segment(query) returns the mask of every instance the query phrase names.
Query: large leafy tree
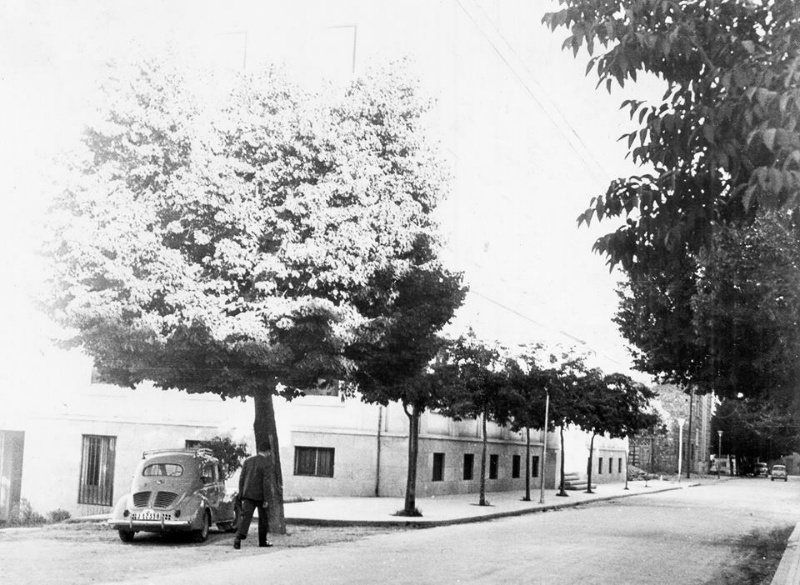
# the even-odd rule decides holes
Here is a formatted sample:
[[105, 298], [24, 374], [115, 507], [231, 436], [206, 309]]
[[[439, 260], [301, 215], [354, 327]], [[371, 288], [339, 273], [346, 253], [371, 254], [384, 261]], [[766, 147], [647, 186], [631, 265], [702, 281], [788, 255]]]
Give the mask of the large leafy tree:
[[700, 379], [722, 396], [733, 397], [746, 389], [749, 397], [763, 400], [784, 408], [790, 405], [800, 385], [800, 243], [795, 232], [778, 218], [759, 218], [753, 225], [744, 227], [729, 227], [718, 230], [714, 238], [715, 245], [701, 257], [697, 291], [692, 300], [694, 316], [694, 330], [707, 346], [708, 360]]
[[751, 473], [756, 462], [763, 461], [771, 461], [785, 455], [789, 455], [798, 449], [798, 436], [794, 419], [786, 410], [758, 400], [748, 399], [725, 399], [720, 404], [711, 425], [711, 435], [718, 439], [717, 431], [723, 431], [722, 436], [710, 451], [734, 457], [738, 463], [740, 473]]
[[800, 186], [800, 102], [795, 95], [800, 84], [800, 8], [794, 0], [776, 0], [769, 2], [685, 0], [561, 0], [564, 9], [544, 16], [550, 28], [567, 27], [571, 32], [563, 44], [576, 52], [584, 46], [590, 54], [589, 69], [595, 68], [599, 84], [623, 86], [643, 74], [655, 75], [667, 85], [661, 103], [625, 101], [638, 128], [626, 135], [631, 157], [648, 172], [613, 181], [604, 195], [595, 198], [580, 220], [611, 216], [626, 218], [622, 228], [597, 240], [596, 249], [607, 255], [610, 265], [620, 264], [628, 273], [652, 270], [672, 255], [701, 249], [709, 243], [715, 225], [752, 221], [757, 210], [797, 209]]
[[[739, 336], [724, 332], [708, 300], [708, 274], [720, 274], [710, 265], [727, 257], [752, 257], [745, 234], [729, 235], [768, 218], [777, 219], [797, 240], [798, 196], [800, 189], [800, 100], [796, 100], [800, 79], [800, 9], [794, 0], [776, 0], [771, 2], [634, 0], [629, 2], [596, 0], [562, 0], [563, 9], [545, 16], [545, 22], [553, 29], [563, 26], [571, 31], [564, 44], [577, 53], [583, 46], [591, 54], [587, 71], [595, 70], [599, 84], [625, 86], [644, 74], [658, 77], [667, 87], [660, 102], [625, 101], [634, 128], [625, 135], [631, 158], [643, 168], [640, 174], [612, 181], [604, 195], [596, 196], [578, 219], [579, 223], [612, 217], [622, 226], [597, 240], [595, 250], [605, 255], [611, 267], [621, 267], [626, 276], [618, 322], [625, 337], [635, 345], [637, 366], [668, 381], [685, 385], [698, 384], [701, 392], [714, 388], [730, 395], [740, 392], [763, 395], [763, 388], [730, 383], [746, 368], [774, 360], [776, 345], [786, 350], [794, 344], [787, 329], [772, 332], [790, 337], [777, 343], [751, 345], [745, 357], [741, 344], [746, 331], [758, 330], [759, 306], [754, 303], [736, 314], [750, 323], [737, 325]], [[761, 286], [765, 275], [753, 266], [749, 273], [739, 272], [753, 286]], [[783, 353], [784, 364], [795, 360], [791, 351]]]
[[[524, 501], [530, 501], [531, 455], [531, 442], [530, 433], [531, 429], [541, 429], [548, 432], [554, 430], [553, 418], [549, 416], [545, 427], [545, 414], [549, 406], [548, 393], [558, 385], [558, 370], [541, 359], [542, 347], [538, 345], [524, 347], [518, 358], [508, 361], [507, 368], [509, 389], [511, 393], [510, 408], [510, 427], [516, 431], [525, 430], [526, 440], [526, 463], [525, 468], [526, 476]], [[544, 469], [546, 462], [546, 434], [543, 439], [541, 463]], [[543, 473], [540, 481], [545, 482]]]
[[400, 402], [409, 421], [407, 478], [403, 514], [408, 516], [419, 515], [416, 505], [416, 488], [420, 419], [425, 411], [442, 406], [452, 385], [448, 379], [449, 370], [438, 361], [447, 342], [438, 334], [463, 301], [467, 290], [461, 285], [461, 275], [452, 273], [441, 265], [430, 242], [420, 237], [409, 254], [413, 266], [401, 275], [390, 268], [376, 273], [364, 295], [355, 298], [355, 304], [370, 320], [364, 325], [356, 342], [350, 345], [346, 354], [359, 366], [353, 375], [362, 399], [367, 402], [387, 405], [391, 402]]
[[69, 344], [85, 349], [107, 380], [130, 388], [148, 379], [159, 387], [214, 393], [226, 398], [255, 398], [255, 439], [270, 437], [275, 465], [271, 520], [278, 531], [284, 531], [281, 470], [272, 398], [275, 393], [290, 399], [322, 378], [346, 378], [356, 366], [344, 353], [369, 317], [361, 314], [353, 299], [363, 296], [378, 272], [389, 270], [400, 277], [414, 265], [411, 251], [420, 237], [435, 240], [436, 225], [429, 216], [444, 191], [437, 156], [422, 132], [426, 103], [417, 97], [415, 87], [398, 67], [357, 79], [342, 91], [313, 96], [292, 87], [273, 71], [240, 78], [223, 100], [204, 99], [186, 74], [166, 64], [150, 62], [117, 71], [107, 88], [95, 122], [89, 124], [52, 214], [52, 236], [44, 248], [52, 263], [52, 278], [42, 302], [70, 334]]

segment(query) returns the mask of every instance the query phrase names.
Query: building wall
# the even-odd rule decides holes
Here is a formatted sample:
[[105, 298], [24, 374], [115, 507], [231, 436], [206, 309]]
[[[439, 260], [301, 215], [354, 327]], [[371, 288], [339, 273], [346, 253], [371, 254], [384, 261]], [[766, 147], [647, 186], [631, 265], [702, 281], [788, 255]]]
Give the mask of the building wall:
[[[659, 385], [652, 388], [658, 393], [657, 402], [661, 407], [662, 427], [657, 432], [640, 434], [633, 441], [631, 451], [633, 459], [631, 463], [649, 472], [669, 474], [678, 472], [678, 459], [680, 454], [682, 458], [681, 471], [700, 474], [709, 474], [709, 455], [713, 451], [714, 443], [711, 434], [711, 420], [714, 410], [715, 398], [713, 394], [691, 394], [674, 385]], [[679, 419], [684, 419], [682, 434]], [[683, 443], [682, 449], [679, 444], [682, 437]]]
[[[111, 504], [128, 491], [134, 469], [144, 450], [183, 447], [187, 440], [203, 440], [219, 434], [247, 444], [254, 453], [252, 422], [254, 413], [252, 401], [224, 400], [214, 395], [192, 395], [177, 391], [165, 391], [146, 386], [134, 390], [90, 383], [91, 367], [87, 359], [73, 356], [79, 366], [58, 370], [63, 387], [60, 393], [44, 393], [33, 409], [0, 418], [0, 431], [15, 426], [14, 435], [24, 438], [19, 494], [10, 491], [11, 472], [5, 473], [11, 457], [3, 457], [5, 499], [26, 498], [39, 514], [63, 508], [75, 517], [110, 512], [111, 506], [78, 503], [84, 435], [114, 437], [114, 459]], [[401, 405], [378, 406], [336, 396], [305, 396], [289, 402], [276, 397], [275, 404], [285, 498], [332, 496], [404, 496], [408, 453], [408, 421]], [[479, 491], [482, 426], [478, 420], [456, 421], [433, 413], [423, 413], [417, 463], [417, 496], [424, 497]], [[525, 489], [526, 435], [489, 422], [487, 426], [487, 469], [490, 455], [498, 456], [497, 479], [486, 479], [486, 492]], [[295, 476], [295, 448], [320, 447], [334, 450], [334, 477]], [[585, 477], [590, 436], [576, 428], [564, 431], [566, 449], [565, 470]], [[552, 489], [557, 485], [561, 453], [560, 434], [551, 432], [547, 438], [547, 458], [544, 476], [545, 487]], [[603, 459], [624, 457], [626, 442], [596, 436], [593, 466]], [[593, 473], [595, 483], [621, 480], [617, 462], [611, 472]], [[445, 457], [442, 481], [433, 481], [434, 456], [438, 453]], [[539, 431], [531, 431], [531, 456], [540, 456], [543, 436]], [[464, 480], [464, 453], [474, 454], [473, 479]], [[519, 457], [519, 477], [512, 477], [514, 455]], [[531, 489], [539, 489], [541, 477], [532, 477]], [[237, 475], [228, 482], [235, 487]]]

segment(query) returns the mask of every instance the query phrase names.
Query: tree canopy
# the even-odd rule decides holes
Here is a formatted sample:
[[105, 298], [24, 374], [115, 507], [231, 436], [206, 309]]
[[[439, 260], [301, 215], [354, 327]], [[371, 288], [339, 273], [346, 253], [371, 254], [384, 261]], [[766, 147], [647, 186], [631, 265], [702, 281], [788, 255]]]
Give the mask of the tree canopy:
[[[71, 336], [68, 342], [91, 355], [104, 379], [128, 387], [150, 379], [159, 387], [256, 399], [255, 437], [270, 436], [276, 468], [277, 499], [282, 489], [272, 395], [279, 392], [290, 399], [322, 378], [346, 379], [357, 366], [345, 351], [375, 314], [363, 314], [356, 300], [369, 296], [381, 272], [400, 278], [417, 265], [414, 248], [424, 241], [431, 259], [438, 252], [438, 227], [430, 214], [445, 193], [447, 181], [435, 147], [425, 134], [423, 118], [430, 104], [420, 98], [415, 84], [398, 64], [357, 78], [342, 90], [313, 94], [292, 86], [275, 69], [240, 76], [222, 99], [208, 99], [192, 72], [172, 66], [165, 60], [118, 68], [108, 83], [95, 121], [88, 124], [50, 217], [52, 236], [43, 249], [51, 261], [51, 281], [41, 297], [44, 305]], [[269, 507], [281, 513], [277, 526], [282, 529], [282, 503]], [[387, 293], [376, 286], [373, 294]]]
[[346, 354], [358, 366], [351, 376], [363, 401], [385, 405], [399, 401], [409, 421], [407, 478], [403, 514], [409, 516], [421, 515], [416, 506], [416, 480], [420, 416], [426, 411], [439, 407], [446, 402], [446, 396], [452, 389], [449, 370], [437, 363], [447, 343], [439, 334], [462, 303], [466, 294], [461, 275], [450, 272], [438, 261], [426, 239], [420, 237], [410, 252], [411, 268], [400, 275], [390, 267], [375, 274], [364, 295], [355, 297], [354, 303], [369, 320], [361, 329], [354, 343], [349, 344]]
[[633, 129], [623, 135], [631, 158], [642, 170], [636, 175], [612, 181], [604, 194], [594, 197], [578, 219], [579, 224], [612, 217], [623, 225], [598, 239], [593, 249], [605, 256], [610, 267], [621, 267], [626, 277], [616, 320], [624, 336], [633, 344], [636, 367], [667, 381], [735, 397], [739, 392], [769, 400], [798, 393], [798, 378], [793, 365], [797, 357], [793, 293], [788, 291], [796, 276], [793, 255], [800, 237], [798, 208], [800, 188], [800, 52], [800, 6], [792, 0], [776, 0], [771, 2], [634, 0], [630, 2], [595, 0], [561, 0], [562, 9], [544, 16], [550, 28], [566, 27], [571, 32], [563, 45], [577, 53], [584, 47], [590, 56], [586, 74], [595, 71], [599, 85], [626, 87], [645, 74], [658, 78], [667, 87], [659, 102], [627, 100], [621, 106], [630, 112]]
[[759, 211], [786, 209], [796, 214], [800, 184], [800, 100], [796, 99], [800, 80], [800, 9], [794, 0], [776, 0], [771, 2], [638, 0], [628, 2], [599, 0], [560, 0], [564, 8], [543, 18], [550, 28], [566, 27], [571, 31], [564, 44], [576, 53], [584, 46], [591, 56], [587, 70], [595, 69], [599, 84], [623, 86], [645, 73], [659, 77], [668, 86], [660, 103], [624, 102], [638, 128], [625, 135], [631, 157], [648, 172], [611, 182], [605, 194], [594, 198], [579, 220], [588, 222], [610, 216], [626, 218], [623, 227], [599, 239], [594, 247], [629, 273], [658, 269], [670, 255], [699, 250], [709, 244], [715, 224], [751, 222]]

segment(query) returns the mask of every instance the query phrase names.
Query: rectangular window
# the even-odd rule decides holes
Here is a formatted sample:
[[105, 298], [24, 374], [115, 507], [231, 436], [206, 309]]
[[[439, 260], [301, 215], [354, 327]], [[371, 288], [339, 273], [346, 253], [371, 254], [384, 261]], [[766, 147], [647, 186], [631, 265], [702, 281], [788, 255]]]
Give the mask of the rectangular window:
[[598, 474], [602, 474], [603, 472], [603, 459], [604, 458], [600, 457], [598, 459]]
[[115, 457], [115, 436], [83, 435], [83, 439], [78, 504], [84, 504], [108, 506], [113, 506], [113, 492]]
[[618, 473], [622, 473], [622, 458], [619, 458], [618, 461]]
[[539, 456], [532, 456], [531, 461], [531, 477], [539, 477], [539, 470], [540, 460]]
[[520, 478], [521, 455], [513, 455], [512, 460], [512, 478]]
[[495, 454], [490, 455], [489, 468], [489, 479], [498, 479], [499, 461], [499, 455]]
[[294, 474], [298, 475], [324, 477], [334, 477], [334, 448], [305, 447], [295, 447], [295, 457]]
[[444, 477], [444, 473], [445, 453], [433, 453], [433, 470], [432, 481], [443, 481]]
[[473, 480], [474, 458], [474, 454], [468, 453], [470, 454], [464, 454], [463, 479], [466, 480]]

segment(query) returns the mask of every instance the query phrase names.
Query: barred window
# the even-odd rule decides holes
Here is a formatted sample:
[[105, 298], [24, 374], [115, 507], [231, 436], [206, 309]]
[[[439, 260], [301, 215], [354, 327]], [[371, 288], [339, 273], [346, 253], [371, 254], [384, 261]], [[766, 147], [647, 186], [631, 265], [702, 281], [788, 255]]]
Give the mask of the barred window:
[[512, 460], [512, 478], [520, 478], [521, 459], [521, 455], [513, 455]]
[[433, 468], [432, 481], [443, 481], [444, 479], [445, 453], [433, 453]]
[[115, 448], [116, 436], [83, 435], [83, 442], [78, 503], [83, 504], [113, 506], [113, 491], [115, 456]]
[[468, 453], [464, 455], [463, 480], [473, 480], [474, 458], [474, 454]]
[[539, 477], [539, 470], [540, 460], [539, 456], [531, 456], [531, 477], [535, 478]]
[[295, 447], [295, 454], [294, 475], [326, 477], [333, 477], [334, 473], [334, 454], [335, 450], [331, 448], [307, 447]]
[[499, 455], [495, 454], [491, 454], [489, 460], [489, 479], [498, 479], [499, 469]]

